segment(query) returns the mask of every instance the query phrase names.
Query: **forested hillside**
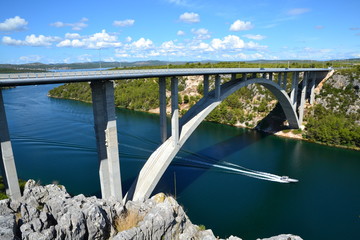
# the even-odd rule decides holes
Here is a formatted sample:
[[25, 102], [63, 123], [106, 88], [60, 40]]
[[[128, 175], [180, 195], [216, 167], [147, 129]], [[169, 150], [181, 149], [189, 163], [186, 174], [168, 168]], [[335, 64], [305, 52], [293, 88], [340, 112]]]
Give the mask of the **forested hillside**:
[[[339, 71], [324, 84], [316, 97], [316, 104], [312, 106], [307, 105], [304, 123], [306, 127], [303, 131], [299, 130], [287, 130], [283, 132], [290, 132], [306, 139], [327, 144], [339, 145], [351, 147], [360, 147], [360, 111], [359, 88], [360, 66], [349, 69]], [[254, 128], [273, 109], [277, 102], [273, 95], [266, 89], [259, 85], [250, 85], [237, 91], [225, 100], [208, 116], [206, 120], [226, 124]], [[159, 101], [158, 80], [154, 78], [122, 81], [115, 81], [115, 106], [142, 111], [158, 112]], [[179, 77], [179, 107], [181, 116], [203, 96], [202, 76]], [[50, 91], [49, 96], [54, 97], [72, 99], [91, 102], [91, 91], [88, 83], [76, 83], [74, 84], [66, 84]], [[170, 113], [170, 80], [167, 80], [167, 97], [168, 113]], [[182, 67], [209, 67], [215, 64], [187, 64]], [[229, 67], [235, 67], [227, 63], [219, 63], [214, 66]], [[214, 78], [210, 76], [210, 88], [214, 87]], [[222, 81], [229, 81], [231, 76], [223, 76]], [[278, 63], [276, 66], [265, 66], [268, 67], [285, 67]], [[288, 83], [292, 75], [288, 74]], [[299, 67], [296, 62], [293, 67]], [[260, 125], [260, 129], [267, 127]]]
[[311, 140], [329, 144], [340, 145], [352, 147], [360, 147], [360, 66], [355, 67], [355, 68], [343, 70], [339, 70], [325, 83], [320, 91], [316, 96], [316, 103], [314, 106], [310, 107], [305, 117], [306, 125], [305, 138]]

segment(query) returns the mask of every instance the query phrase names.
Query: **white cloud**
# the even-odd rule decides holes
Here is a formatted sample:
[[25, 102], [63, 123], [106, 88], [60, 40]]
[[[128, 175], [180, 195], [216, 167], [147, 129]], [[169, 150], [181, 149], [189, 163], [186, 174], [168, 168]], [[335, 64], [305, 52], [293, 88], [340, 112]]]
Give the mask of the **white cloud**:
[[251, 34], [245, 34], [247, 35], [242, 35], [245, 37], [249, 39], [256, 40], [262, 40], [266, 38], [267, 37], [259, 34], [255, 35]]
[[11, 45], [18, 46], [23, 45], [21, 40], [17, 40], [13, 39], [12, 38], [8, 36], [4, 36], [2, 39], [2, 43], [6, 45]]
[[253, 28], [254, 27], [251, 22], [247, 21], [236, 20], [232, 25], [231, 25], [229, 30], [232, 31], [240, 31], [249, 30]]
[[192, 29], [191, 32], [196, 35], [196, 38], [199, 39], [203, 40], [210, 39], [211, 37], [208, 30], [204, 28], [199, 28], [201, 29]]
[[87, 18], [82, 18], [79, 22], [73, 23], [65, 23], [60, 21], [50, 24], [52, 26], [60, 28], [61, 27], [71, 27], [73, 31], [74, 30], [77, 31], [81, 30], [86, 27], [88, 26], [85, 22], [89, 21], [88, 20]]
[[161, 46], [162, 49], [171, 50], [177, 48], [177, 47], [174, 43], [173, 41], [165, 41], [167, 42], [163, 42]]
[[54, 37], [41, 35], [37, 36], [33, 34], [32, 35], [26, 36], [25, 41], [26, 45], [31, 46], [50, 46], [53, 44], [51, 43], [59, 40], [59, 38], [58, 37]]
[[[199, 39], [196, 37], [180, 42], [176, 40], [164, 41], [158, 45], [149, 39], [142, 38], [127, 44], [115, 49], [115, 56], [118, 58], [123, 58], [142, 59], [157, 58], [159, 59], [164, 58], [170, 59], [169, 57], [175, 59], [180, 58], [193, 59], [197, 58], [202, 59], [234, 59], [232, 60], [241, 59], [255, 59], [264, 58], [263, 50], [265, 50], [268, 46], [263, 46], [253, 41], [247, 42], [235, 35], [229, 35], [222, 38], [206, 39]], [[192, 32], [200, 35], [209, 33], [207, 29], [193, 29]]]
[[[106, 30], [102, 30], [102, 32], [98, 33], [96, 33], [90, 36], [84, 37], [79, 36], [79, 38], [71, 39], [66, 39], [57, 44], [57, 47], [72, 47], [76, 48], [97, 49], [114, 47], [118, 47], [122, 46], [122, 43], [118, 41], [117, 36], [112, 35], [106, 32]], [[75, 37], [75, 35], [72, 36]]]
[[28, 23], [25, 19], [18, 17], [20, 16], [15, 16], [14, 18], [10, 18], [5, 20], [4, 22], [0, 23], [0, 31], [4, 31], [8, 32], [15, 31], [20, 31], [25, 30]]
[[214, 50], [209, 44], [202, 42], [200, 42], [200, 43], [196, 45], [190, 46], [190, 49], [194, 51], [199, 51], [201, 52], [206, 51], [211, 52], [209, 51], [214, 51]]
[[265, 46], [259, 45], [259, 44], [252, 41], [249, 42], [245, 44], [245, 45], [247, 49], [258, 50], [263, 50], [267, 48], [267, 46]]
[[223, 40], [219, 39], [214, 39], [211, 41], [211, 45], [214, 49], [219, 50], [239, 49], [241, 49], [245, 47], [245, 42], [237, 36], [233, 35], [229, 35], [225, 37], [224, 36]]
[[27, 56], [21, 56], [19, 59], [23, 62], [39, 62], [42, 58], [42, 56], [36, 55], [31, 55]]
[[21, 46], [33, 46], [38, 47], [43, 46], [47, 47], [52, 45], [52, 42], [55, 42], [60, 40], [61, 39], [57, 37], [47, 36], [41, 35], [37, 36], [33, 34], [31, 35], [26, 36], [25, 40], [17, 40], [7, 36], [4, 36], [2, 39], [2, 43], [6, 45]]
[[93, 61], [92, 56], [93, 55], [87, 54], [82, 54], [84, 55], [80, 55], [77, 57], [78, 61], [83, 62], [89, 62]]
[[111, 57], [107, 57], [109, 58], [106, 58], [102, 61], [109, 62], [115, 62], [116, 61], [115, 58]]
[[132, 43], [131, 42], [131, 47], [134, 47], [140, 49], [147, 49], [152, 47], [153, 46], [153, 42], [149, 39], [141, 38], [140, 39]]
[[165, 41], [167, 42], [163, 42], [159, 48], [159, 52], [165, 55], [171, 54], [172, 55], [177, 55], [181, 52], [185, 50], [183, 46], [178, 44], [175, 44], [174, 41]]
[[65, 36], [66, 39], [77, 39], [81, 38], [80, 34], [76, 33], [66, 33]]
[[195, 23], [200, 22], [200, 18], [199, 14], [192, 12], [188, 13], [190, 12], [185, 12], [184, 14], [180, 15], [179, 19], [181, 22], [190, 23]]
[[178, 36], [184, 36], [185, 34], [185, 32], [181, 30], [180, 29], [177, 33]]
[[166, 0], [170, 3], [174, 3], [172, 4], [183, 6], [187, 6], [188, 4], [186, 0]]
[[63, 41], [62, 41], [56, 45], [58, 46], [56, 47], [72, 47], [79, 48], [84, 47], [86, 46], [84, 42], [83, 42], [78, 39], [75, 39], [71, 40], [67, 39]]
[[131, 42], [132, 40], [133, 39], [129, 36], [127, 37], [126, 37], [125, 41], [127, 42]]
[[287, 15], [294, 16], [300, 15], [306, 13], [310, 11], [310, 9], [308, 8], [295, 8], [291, 9], [287, 11]]
[[134, 25], [135, 21], [136, 20], [130, 19], [125, 19], [127, 20], [115, 21], [114, 20], [113, 25], [119, 27], [125, 27]]

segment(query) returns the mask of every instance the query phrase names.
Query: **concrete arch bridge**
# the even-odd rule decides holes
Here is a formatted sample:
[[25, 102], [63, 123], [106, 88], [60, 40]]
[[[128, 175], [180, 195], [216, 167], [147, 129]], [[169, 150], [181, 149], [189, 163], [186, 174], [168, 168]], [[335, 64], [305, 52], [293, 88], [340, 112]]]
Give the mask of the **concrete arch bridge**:
[[[284, 113], [290, 128], [300, 128], [303, 118], [305, 102], [308, 100], [311, 105], [314, 101], [314, 90], [317, 85], [333, 73], [333, 69], [281, 69], [277, 68], [265, 69], [220, 68], [218, 69], [181, 69], [137, 70], [56, 73], [0, 75], [0, 86], [13, 86], [81, 82], [90, 82], [92, 93], [95, 133], [98, 153], [100, 182], [102, 197], [107, 198], [113, 197], [119, 200], [123, 200], [123, 193], [121, 187], [120, 164], [118, 146], [114, 99], [114, 88], [112, 80], [122, 80], [154, 77], [159, 78], [160, 128], [162, 143], [151, 155], [144, 165], [129, 191], [124, 199], [141, 200], [148, 199], [164, 172], [180, 149], [186, 141], [205, 118], [214, 109], [225, 99], [239, 89], [251, 84], [259, 84], [270, 90], [277, 99]], [[20, 197], [20, 192], [17, 180], [17, 174], [11, 144], [1, 89], [0, 87], [0, 132], [2, 168], [8, 194], [15, 199]], [[178, 106], [178, 77], [197, 75], [203, 75], [204, 95], [180, 120]], [[171, 132], [168, 137], [166, 122], [166, 78], [171, 78]], [[209, 79], [210, 75], [215, 76], [214, 90], [209, 91]], [[231, 76], [230, 81], [221, 84], [221, 79], [224, 75]], [[285, 89], [290, 89], [289, 94]]]

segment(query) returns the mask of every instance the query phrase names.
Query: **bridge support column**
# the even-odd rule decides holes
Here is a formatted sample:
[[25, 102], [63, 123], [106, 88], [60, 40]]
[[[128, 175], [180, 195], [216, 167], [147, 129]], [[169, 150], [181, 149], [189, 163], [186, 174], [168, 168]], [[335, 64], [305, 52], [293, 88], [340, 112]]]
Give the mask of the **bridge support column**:
[[114, 99], [114, 91], [113, 82], [107, 81], [105, 82], [91, 82], [94, 120], [94, 126], [96, 138], [99, 164], [99, 170], [102, 199], [108, 199], [113, 196], [117, 200], [122, 201], [122, 190], [120, 172], [120, 166], [118, 150], [117, 128], [116, 121]]
[[304, 72], [304, 77], [301, 86], [301, 92], [300, 105], [298, 110], [299, 118], [299, 124], [301, 125], [303, 121], [304, 112], [306, 97], [307, 85], [309, 72]]
[[282, 82], [282, 87], [286, 92], [287, 80], [287, 72], [284, 72]]
[[272, 81], [273, 81], [273, 73], [271, 71], [269, 74], [269, 80]]
[[171, 127], [173, 140], [173, 144], [175, 147], [178, 143], [179, 139], [179, 122], [178, 103], [178, 78], [174, 77], [172, 77], [171, 80], [171, 104], [172, 110], [171, 123]]
[[204, 75], [204, 81], [203, 86], [204, 84], [203, 94], [205, 98], [208, 94], [209, 90], [209, 75]]
[[231, 81], [234, 81], [236, 78], [236, 74], [231, 74]]
[[310, 97], [309, 102], [311, 105], [314, 104], [315, 98], [315, 84], [316, 76], [316, 72], [312, 72], [311, 74], [310, 87], [309, 85], [310, 89]]
[[0, 87], [0, 146], [0, 158], [1, 162], [0, 166], [2, 171], [3, 180], [5, 184], [7, 194], [11, 199], [15, 200], [20, 198], [21, 194], [19, 186], [17, 173], [12, 149], [8, 127], [5, 110], [2, 94], [2, 91]]
[[281, 88], [282, 80], [282, 73], [279, 72], [278, 75], [278, 84]]
[[242, 81], [246, 81], [247, 79], [247, 75], [248, 74], [244, 73], [242, 75]]
[[292, 75], [292, 81], [290, 97], [291, 101], [292, 104], [294, 109], [298, 108], [297, 107], [297, 99], [298, 85], [298, 81], [299, 73], [297, 72], [293, 72]]
[[221, 93], [221, 79], [220, 75], [216, 75], [215, 78], [215, 97], [216, 99], [220, 99]]
[[166, 141], [167, 137], [167, 128], [166, 109], [166, 78], [164, 77], [160, 77], [159, 80], [159, 97], [160, 121], [160, 135], [162, 143]]

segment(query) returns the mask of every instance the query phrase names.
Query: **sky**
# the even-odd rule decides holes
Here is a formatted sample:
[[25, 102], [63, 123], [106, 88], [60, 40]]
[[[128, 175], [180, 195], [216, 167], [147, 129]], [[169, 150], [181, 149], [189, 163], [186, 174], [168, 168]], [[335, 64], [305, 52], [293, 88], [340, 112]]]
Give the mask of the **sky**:
[[319, 0], [106, 0], [96, 1], [64, 0], [60, 1], [48, 0], [1, 0], [0, 5], [0, 63], [18, 64], [35, 62], [50, 63], [64, 63], [100, 61], [143, 61], [152, 60], [175, 61], [204, 61], [209, 60], [232, 61], [245, 61], [262, 59], [271, 60], [325, 60], [355, 58], [360, 58], [360, 0], [329, 1]]

